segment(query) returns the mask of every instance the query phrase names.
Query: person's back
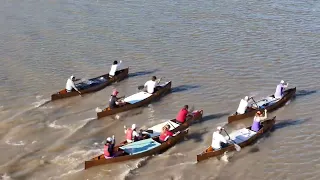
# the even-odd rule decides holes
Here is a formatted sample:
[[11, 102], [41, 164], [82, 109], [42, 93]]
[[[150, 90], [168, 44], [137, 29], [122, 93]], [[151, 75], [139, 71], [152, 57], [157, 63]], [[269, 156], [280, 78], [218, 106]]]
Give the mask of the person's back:
[[110, 158], [114, 156], [114, 140], [109, 137], [108, 139], [107, 137], [107, 141], [104, 146], [104, 154], [105, 158]]
[[67, 92], [71, 92], [73, 90], [71, 89], [75, 89], [77, 92], [81, 93], [76, 87], [74, 83], [75, 79], [76, 80], [74, 76], [73, 75], [69, 78], [68, 79], [66, 85], [66, 90]]
[[117, 97], [113, 95], [111, 95], [109, 101], [109, 105], [110, 109], [113, 109], [118, 107], [117, 103], [116, 105]]
[[126, 139], [128, 143], [134, 142], [134, 141], [139, 139], [139, 135], [136, 131], [136, 125], [134, 124], [132, 124], [132, 127], [127, 129], [125, 126], [124, 129], [125, 127]]
[[225, 138], [221, 135], [221, 130], [224, 128], [218, 127], [217, 126], [218, 131], [215, 131], [212, 136], [212, 142], [211, 147], [215, 150], [217, 150], [227, 146], [227, 142]]
[[237, 114], [244, 114], [247, 108], [248, 104], [248, 96], [246, 96], [245, 99], [241, 99], [240, 104], [239, 102], [239, 106], [237, 110]]
[[116, 74], [116, 72], [119, 68], [122, 62], [123, 61], [120, 61], [119, 65], [117, 61], [114, 61], [112, 66], [111, 67], [109, 74], [111, 76], [115, 76]]
[[188, 109], [188, 106], [186, 105], [185, 104], [184, 108], [181, 109], [178, 113], [176, 117], [176, 120], [180, 123], [184, 123], [186, 120], [188, 113], [189, 113], [187, 109]]
[[253, 122], [251, 128], [252, 131], [258, 132], [261, 128], [260, 122], [263, 120], [265, 120], [267, 117], [267, 111], [266, 109], [263, 118], [262, 115], [260, 111], [257, 111], [256, 115], [254, 117]]
[[151, 94], [155, 92], [156, 88], [156, 87], [159, 82], [156, 77], [157, 76], [153, 76], [151, 80], [147, 81], [144, 86], [146, 89], [147, 87], [147, 92]]
[[280, 84], [277, 85], [276, 90], [274, 94], [274, 97], [278, 99], [282, 98], [283, 97], [285, 88], [289, 85], [288, 84], [287, 82], [285, 86], [285, 83], [282, 79], [280, 83]]

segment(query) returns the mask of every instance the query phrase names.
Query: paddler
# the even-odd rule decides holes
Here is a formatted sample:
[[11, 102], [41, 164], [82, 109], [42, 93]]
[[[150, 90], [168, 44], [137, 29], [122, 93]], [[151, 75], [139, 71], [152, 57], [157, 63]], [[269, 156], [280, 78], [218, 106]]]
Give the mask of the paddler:
[[216, 150], [227, 147], [228, 145], [228, 143], [224, 136], [220, 133], [225, 129], [220, 126], [218, 126], [217, 129], [218, 130], [214, 132], [212, 136], [212, 142], [211, 146], [213, 150]]
[[109, 73], [109, 77], [111, 78], [117, 74], [116, 72], [120, 69], [119, 68], [122, 63], [121, 59], [119, 63], [116, 61], [114, 61], [112, 65]]
[[126, 135], [126, 139], [127, 143], [129, 143], [140, 140], [140, 136], [138, 132], [136, 130], [136, 124], [132, 124], [132, 127], [127, 129], [127, 128], [128, 127], [124, 126], [125, 131], [124, 131]]
[[255, 116], [254, 117], [253, 122], [251, 128], [251, 130], [257, 132], [259, 131], [261, 127], [260, 122], [266, 119], [267, 117], [267, 111], [265, 108], [264, 112], [264, 116], [262, 118], [262, 114], [261, 111], [257, 111]]
[[110, 137], [108, 137], [104, 146], [104, 156], [106, 159], [114, 157], [115, 154], [114, 153], [115, 139], [113, 134], [112, 138]]
[[162, 131], [159, 137], [160, 142], [164, 142], [168, 140], [167, 139], [175, 135], [174, 134], [174, 133], [170, 131], [170, 125], [168, 124], [166, 125], [162, 128]]
[[244, 99], [241, 99], [240, 103], [239, 104], [238, 108], [236, 112], [236, 114], [244, 114], [246, 112], [248, 105], [249, 97], [247, 96], [246, 95]]
[[144, 85], [144, 87], [146, 91], [147, 92], [151, 94], [157, 91], [157, 86], [161, 80], [161, 78], [159, 79], [156, 78], [156, 76], [152, 76], [151, 80], [147, 81]]
[[74, 82], [78, 80], [79, 79], [74, 78], [76, 77], [72, 75], [70, 78], [68, 78], [66, 85], [66, 90], [67, 92], [71, 92], [73, 88], [75, 90], [79, 93], [80, 95], [81, 93], [76, 87], [74, 83]]
[[117, 108], [123, 105], [124, 104], [126, 103], [120, 100], [120, 99], [124, 98], [122, 97], [118, 98], [117, 96], [119, 92], [115, 89], [114, 89], [111, 96], [109, 100], [109, 105], [110, 109], [112, 109]]
[[181, 124], [185, 122], [187, 118], [187, 116], [192, 116], [191, 112], [190, 114], [188, 110], [188, 105], [184, 105], [184, 106], [178, 113], [176, 117], [176, 121]]
[[275, 93], [274, 92], [274, 97], [277, 99], [281, 99], [283, 97], [285, 89], [286, 88], [288, 87], [289, 83], [285, 83], [283, 79], [282, 81], [281, 79], [280, 84], [277, 85]]

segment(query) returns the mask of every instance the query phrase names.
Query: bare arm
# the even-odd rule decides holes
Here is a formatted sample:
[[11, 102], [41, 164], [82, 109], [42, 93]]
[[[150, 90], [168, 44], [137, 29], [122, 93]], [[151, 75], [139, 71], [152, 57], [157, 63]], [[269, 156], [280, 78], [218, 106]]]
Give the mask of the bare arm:
[[80, 92], [76, 87], [73, 81], [71, 85], [77, 92], [81, 93]]

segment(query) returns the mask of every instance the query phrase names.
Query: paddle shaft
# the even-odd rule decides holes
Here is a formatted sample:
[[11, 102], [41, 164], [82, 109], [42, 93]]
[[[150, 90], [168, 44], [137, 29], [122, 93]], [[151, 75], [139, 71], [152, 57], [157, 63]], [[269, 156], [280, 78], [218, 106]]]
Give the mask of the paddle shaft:
[[254, 103], [255, 103], [258, 109], [259, 109], [259, 107], [256, 102], [253, 98], [254, 97], [249, 98], [252, 99]]
[[223, 129], [231, 141], [234, 143], [235, 147], [236, 150], [239, 151], [241, 150], [241, 147], [233, 140], [231, 138], [225, 129]]

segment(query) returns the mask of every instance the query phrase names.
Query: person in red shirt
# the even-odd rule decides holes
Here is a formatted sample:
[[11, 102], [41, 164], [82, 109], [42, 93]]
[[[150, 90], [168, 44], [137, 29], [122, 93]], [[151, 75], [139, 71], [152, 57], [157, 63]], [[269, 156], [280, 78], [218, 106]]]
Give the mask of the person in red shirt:
[[160, 142], [165, 142], [168, 138], [173, 136], [174, 135], [173, 132], [170, 131], [170, 125], [166, 124], [168, 125], [165, 125], [162, 129], [162, 131], [159, 137]]
[[176, 117], [176, 121], [179, 123], [184, 123], [186, 120], [188, 115], [189, 117], [190, 115], [188, 111], [188, 105], [185, 105], [179, 112]]

